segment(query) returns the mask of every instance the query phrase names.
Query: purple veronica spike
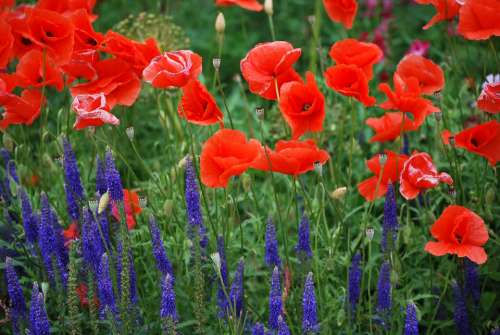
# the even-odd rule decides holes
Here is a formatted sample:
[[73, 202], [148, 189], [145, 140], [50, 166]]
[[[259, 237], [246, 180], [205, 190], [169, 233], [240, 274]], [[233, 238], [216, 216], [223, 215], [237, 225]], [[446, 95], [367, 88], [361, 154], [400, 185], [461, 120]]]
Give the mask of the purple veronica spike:
[[9, 160], [7, 167], [9, 175], [11, 176], [15, 183], [19, 185], [20, 183], [19, 176], [18, 178], [15, 162], [11, 160], [10, 162]]
[[476, 304], [480, 301], [480, 286], [479, 279], [478, 266], [467, 258], [465, 258], [465, 295], [471, 295], [473, 299]]
[[64, 165], [65, 184], [66, 198], [69, 216], [75, 221], [79, 219], [79, 203], [84, 199], [84, 193], [80, 178], [80, 174], [76, 159], [70, 143], [65, 137], [63, 140], [64, 156], [63, 167]]
[[50, 326], [44, 302], [43, 294], [39, 291], [38, 284], [35, 282], [33, 285], [32, 295], [30, 309], [30, 335], [50, 335]]
[[274, 330], [278, 330], [278, 319], [282, 314], [282, 295], [280, 281], [280, 276], [279, 267], [275, 266], [272, 274], [270, 291], [269, 296], [269, 316], [268, 325], [269, 329]]
[[65, 183], [64, 188], [66, 196], [67, 209], [69, 217], [74, 221], [78, 221], [80, 216], [80, 207], [77, 201], [74, 196], [74, 193], [71, 191], [71, 187], [66, 184]]
[[470, 326], [466, 302], [461, 289], [455, 281], [452, 284], [453, 293], [455, 304], [454, 315], [454, 319], [458, 335], [472, 335], [473, 333]]
[[359, 300], [361, 279], [362, 277], [362, 271], [360, 267], [361, 256], [359, 252], [354, 255], [352, 259], [348, 277], [349, 281], [348, 286], [348, 300], [351, 310], [351, 315], [355, 314], [356, 307]]
[[171, 319], [176, 321], [178, 318], [176, 306], [176, 301], [175, 292], [173, 286], [174, 281], [172, 277], [168, 274], [162, 278], [161, 285], [162, 290], [161, 303], [160, 314], [161, 318]]
[[236, 317], [239, 317], [242, 313], [244, 301], [244, 289], [243, 285], [244, 271], [244, 262], [242, 258], [238, 264], [238, 265], [231, 287], [229, 295], [229, 302], [231, 305], [231, 310], [234, 310], [236, 313]]
[[490, 335], [500, 335], [500, 328], [496, 328], [492, 330]]
[[404, 330], [404, 335], [419, 335], [418, 322], [416, 311], [416, 306], [412, 303], [408, 303], [406, 310], [406, 316]]
[[393, 184], [389, 184], [386, 196], [384, 207], [383, 231], [382, 242], [382, 248], [384, 251], [388, 251], [388, 248], [393, 245], [396, 240], [398, 228], [399, 227], [398, 220], [397, 207]]
[[392, 305], [391, 298], [391, 282], [390, 278], [391, 274], [391, 268], [389, 262], [385, 261], [381, 266], [378, 280], [378, 287], [377, 294], [378, 292], [377, 311], [381, 314], [385, 314], [389, 313]]
[[163, 245], [163, 242], [161, 238], [161, 234], [155, 219], [154, 216], [150, 216], [149, 221], [151, 236], [153, 254], [156, 261], [156, 265], [158, 269], [162, 274], [162, 276], [170, 275], [174, 279], [172, 266], [168, 258], [167, 254]]
[[96, 162], [96, 191], [99, 195], [103, 195], [107, 190], [106, 172], [106, 168], [104, 162], [97, 155]]
[[52, 229], [54, 234], [54, 239], [53, 252], [61, 279], [64, 286], [66, 286], [68, 277], [68, 270], [69, 256], [67, 248], [65, 247], [65, 243], [63, 234], [63, 230], [57, 218], [55, 211], [50, 207]]
[[99, 270], [101, 259], [101, 257], [105, 250], [102, 241], [97, 224], [95, 221], [91, 211], [87, 208], [84, 208], [83, 217], [84, 219], [82, 229], [82, 248], [83, 258], [86, 264], [93, 270], [94, 274], [97, 274]]
[[401, 152], [401, 153], [409, 156], [410, 155], [409, 140], [408, 135], [405, 133], [403, 136], [403, 146]]
[[276, 237], [276, 230], [271, 218], [269, 218], [266, 226], [265, 241], [265, 262], [268, 266], [273, 267], [278, 266], [276, 267], [281, 267], [281, 260], [279, 254], [278, 247], [278, 243]]
[[106, 316], [106, 311], [108, 310], [116, 316], [117, 315], [117, 311], [111, 278], [109, 270], [109, 261], [108, 256], [105, 252], [101, 258], [100, 266], [98, 276], [98, 283], [97, 288], [100, 305], [100, 315], [103, 320]]
[[52, 258], [53, 248], [55, 244], [55, 238], [53, 229], [52, 225], [51, 210], [46, 193], [41, 193], [41, 211], [39, 231], [39, 237], [38, 242], [40, 251], [43, 261], [46, 270], [50, 280], [53, 282], [55, 280], [52, 263]]
[[228, 275], [227, 260], [225, 251], [224, 240], [223, 236], [218, 236], [217, 241], [217, 251], [219, 254], [220, 260], [221, 266], [220, 264], [220, 269], [222, 281], [218, 280], [217, 302], [218, 306], [218, 317], [222, 318], [226, 316], [228, 305], [226, 294], [228, 292], [229, 286]]
[[23, 188], [18, 188], [18, 195], [21, 201], [21, 209], [23, 224], [25, 235], [26, 240], [29, 244], [33, 245], [37, 242], [38, 236], [38, 225], [35, 214], [34, 215], [30, 201], [26, 192]]
[[129, 261], [130, 291], [130, 302], [135, 305], [137, 304], [138, 300], [137, 279], [137, 275], [135, 270], [134, 259], [131, 251], [129, 251]]
[[312, 252], [310, 244], [310, 232], [309, 221], [308, 217], [304, 214], [299, 225], [298, 234], [298, 242], [295, 248], [296, 251], [303, 254], [310, 258], [311, 256], [312, 258]]
[[109, 250], [110, 248], [111, 250], [111, 243], [109, 233], [109, 223], [108, 219], [107, 214], [106, 212], [102, 212], [101, 214], [97, 214], [97, 219], [99, 223], [99, 225], [101, 229], [104, 240], [104, 246], [107, 246]]
[[12, 321], [13, 327], [13, 333], [18, 335], [19, 331], [19, 321], [25, 318], [27, 314], [27, 309], [22, 289], [17, 276], [16, 272], [12, 263], [12, 259], [8, 257], [6, 259], [6, 265], [5, 274], [7, 285], [7, 289], [11, 305], [10, 313]]
[[7, 169], [8, 162], [12, 159], [11, 158], [10, 154], [8, 150], [4, 148], [1, 148], [0, 150], [0, 154], [2, 157], [6, 171]]
[[278, 328], [277, 335], [289, 335], [291, 334], [288, 326], [286, 322], [282, 316], [279, 316], [278, 321]]
[[200, 197], [196, 180], [196, 176], [193, 164], [190, 158], [187, 158], [185, 168], [185, 196], [187, 215], [189, 224], [188, 229], [188, 233], [192, 239], [195, 233], [200, 235], [200, 245], [203, 249], [208, 245], [208, 239], [206, 233], [206, 228], [204, 227], [200, 204]]
[[106, 169], [105, 173], [107, 189], [109, 192], [110, 199], [114, 201], [123, 201], [124, 197], [123, 189], [120, 175], [117, 169], [116, 170], [115, 162], [112, 155], [111, 151], [107, 151], [105, 155]]
[[252, 328], [252, 335], [265, 335], [265, 333], [264, 326], [260, 323], [256, 323]]
[[317, 313], [317, 305], [316, 298], [314, 290], [314, 286], [313, 275], [311, 271], [307, 277], [305, 282], [303, 295], [302, 306], [303, 310], [302, 329], [304, 334], [314, 334], [319, 333], [319, 327]]

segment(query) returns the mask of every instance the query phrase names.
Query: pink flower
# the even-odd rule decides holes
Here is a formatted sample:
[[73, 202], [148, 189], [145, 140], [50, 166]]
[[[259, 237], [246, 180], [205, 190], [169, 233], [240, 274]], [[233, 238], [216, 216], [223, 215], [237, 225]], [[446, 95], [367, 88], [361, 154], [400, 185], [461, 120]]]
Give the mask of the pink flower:
[[430, 47], [430, 42], [416, 39], [412, 43], [406, 54], [413, 54], [424, 57], [426, 56]]
[[73, 111], [76, 113], [76, 120], [73, 128], [77, 130], [92, 126], [101, 126], [105, 124], [119, 125], [120, 121], [110, 112], [110, 108], [107, 104], [105, 95], [101, 93], [99, 94], [93, 94], [77, 95], [74, 99], [72, 106]]

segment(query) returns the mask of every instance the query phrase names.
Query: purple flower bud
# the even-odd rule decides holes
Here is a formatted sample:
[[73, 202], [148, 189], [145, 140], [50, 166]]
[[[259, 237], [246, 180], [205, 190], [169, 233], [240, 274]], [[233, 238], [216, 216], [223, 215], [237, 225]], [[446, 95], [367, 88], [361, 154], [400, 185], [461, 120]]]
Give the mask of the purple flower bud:
[[44, 301], [43, 294], [39, 291], [38, 284], [35, 282], [33, 285], [32, 295], [30, 309], [30, 335], [50, 335], [50, 327]]
[[310, 244], [310, 233], [309, 220], [305, 214], [304, 214], [299, 225], [298, 234], [298, 242], [295, 248], [296, 251], [300, 254], [306, 255], [308, 258], [312, 257], [312, 252]]
[[256, 323], [252, 328], [252, 335], [265, 335], [265, 333], [264, 326], [260, 323]]
[[187, 158], [185, 168], [185, 198], [188, 224], [188, 233], [191, 239], [193, 239], [195, 234], [199, 234], [200, 238], [200, 247], [205, 248], [208, 244], [208, 239], [206, 233], [206, 228], [204, 227], [200, 203], [200, 197], [196, 180], [196, 176], [193, 164], [190, 158]]
[[8, 172], [11, 177], [18, 186], [20, 183], [19, 176], [18, 178], [15, 162], [11, 160], [11, 161], [8, 162], [7, 166]]
[[169, 260], [161, 238], [161, 234], [155, 219], [154, 216], [150, 216], [149, 221], [151, 236], [153, 254], [156, 261], [156, 265], [158, 269], [162, 274], [162, 276], [170, 275], [172, 279], [174, 278], [172, 266]]
[[470, 325], [466, 303], [465, 299], [463, 295], [462, 290], [456, 282], [452, 282], [452, 287], [455, 304], [454, 315], [454, 319], [458, 335], [472, 335], [473, 333]]
[[398, 221], [397, 207], [393, 184], [389, 183], [384, 206], [383, 232], [382, 241], [382, 249], [385, 251], [389, 251], [388, 248], [395, 243], [399, 226]]
[[85, 262], [96, 275], [98, 273], [101, 261], [101, 257], [105, 250], [102, 241], [97, 223], [95, 221], [91, 211], [87, 208], [85, 208], [83, 213], [82, 238], [82, 248], [83, 258]]
[[359, 300], [361, 279], [362, 277], [362, 271], [360, 267], [361, 257], [360, 253], [358, 251], [353, 257], [351, 261], [351, 265], [349, 269], [349, 273], [348, 277], [349, 281], [348, 286], [348, 300], [351, 310], [351, 315], [355, 314], [357, 304]]
[[26, 241], [33, 246], [36, 244], [38, 237], [38, 224], [36, 216], [34, 215], [30, 201], [26, 192], [23, 188], [18, 188], [18, 195], [21, 201], [21, 211]]
[[243, 285], [244, 273], [244, 262], [242, 258], [238, 264], [238, 265], [229, 294], [230, 311], [236, 311], [236, 317], [240, 316], [243, 310], [244, 300], [244, 289]]
[[406, 316], [404, 330], [404, 335], [419, 335], [418, 322], [416, 311], [416, 305], [412, 303], [408, 303], [406, 310]]
[[386, 316], [390, 311], [392, 306], [391, 291], [391, 279], [390, 281], [391, 273], [391, 267], [389, 262], [385, 261], [381, 266], [378, 280], [377, 292], [378, 294], [377, 307], [377, 311], [382, 315]]
[[279, 267], [275, 266], [272, 274], [270, 291], [269, 296], [269, 316], [268, 325], [269, 329], [274, 330], [278, 330], [278, 319], [282, 314], [282, 295], [280, 281], [280, 276]]
[[168, 274], [162, 278], [161, 285], [162, 289], [161, 304], [160, 314], [161, 318], [168, 318], [175, 321], [178, 319], [177, 311], [176, 306], [176, 301], [175, 292], [173, 288], [174, 281], [172, 277]]
[[97, 155], [96, 162], [96, 191], [99, 195], [103, 195], [107, 190], [106, 172], [106, 168], [104, 162]]
[[105, 173], [107, 189], [109, 193], [110, 199], [116, 202], [121, 202], [124, 198], [123, 188], [122, 186], [120, 174], [116, 168], [114, 159], [111, 151], [107, 151], [105, 155], [106, 169]]
[[277, 335], [289, 335], [291, 334], [289, 328], [287, 324], [282, 316], [279, 316], [278, 321], [278, 330]]
[[52, 263], [52, 258], [53, 250], [55, 243], [55, 238], [53, 229], [52, 225], [51, 210], [47, 196], [44, 192], [41, 195], [41, 209], [38, 243], [41, 255], [45, 268], [50, 280], [53, 282], [55, 281], [54, 273]]
[[465, 258], [465, 294], [471, 296], [476, 304], [479, 303], [480, 297], [480, 286], [479, 279], [478, 266], [467, 258]]
[[218, 308], [218, 317], [222, 318], [226, 315], [228, 307], [228, 303], [226, 295], [228, 291], [229, 287], [228, 275], [227, 260], [225, 249], [223, 236], [218, 236], [217, 241], [217, 252], [219, 253], [220, 261], [220, 273], [222, 281], [218, 280], [217, 302]]
[[65, 137], [63, 140], [64, 158], [63, 165], [64, 169], [65, 185], [66, 197], [69, 216], [75, 221], [79, 219], [79, 203], [84, 199], [84, 193], [80, 178], [80, 174], [76, 159], [70, 143]]
[[266, 226], [265, 241], [265, 262], [268, 266], [273, 267], [278, 266], [276, 267], [281, 267], [281, 260], [279, 254], [278, 247], [278, 243], [276, 237], [276, 230], [271, 218], [269, 218]]
[[6, 263], [5, 274], [7, 285], [7, 289], [10, 301], [10, 307], [11, 305], [10, 313], [12, 321], [13, 327], [13, 333], [18, 335], [19, 331], [19, 322], [26, 317], [27, 313], [27, 309], [21, 285], [20, 285], [17, 274], [14, 268], [11, 258], [7, 257], [5, 263]]
[[101, 319], [105, 319], [107, 310], [109, 310], [113, 315], [117, 316], [117, 311], [111, 278], [109, 270], [109, 261], [108, 256], [105, 252], [101, 258], [98, 276], [98, 282], [97, 289], [99, 299], [100, 315]]
[[314, 290], [314, 286], [313, 275], [311, 271], [307, 276], [304, 288], [302, 304], [303, 313], [302, 324], [302, 329], [304, 334], [314, 334], [319, 333], [320, 328], [319, 327], [317, 313], [317, 305], [316, 298]]

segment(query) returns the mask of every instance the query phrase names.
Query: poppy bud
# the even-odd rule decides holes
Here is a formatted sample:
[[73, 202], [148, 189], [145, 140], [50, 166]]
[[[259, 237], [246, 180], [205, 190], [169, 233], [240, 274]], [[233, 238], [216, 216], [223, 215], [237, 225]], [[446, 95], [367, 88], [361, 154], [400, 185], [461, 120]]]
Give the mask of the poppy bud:
[[436, 112], [438, 113], [434, 113], [434, 114], [436, 121], [440, 122], [442, 119], [442, 112]]
[[494, 203], [496, 194], [495, 193], [495, 189], [493, 188], [489, 188], [486, 193], [485, 197], [485, 201], [487, 205], [492, 205]]
[[368, 240], [370, 243], [373, 239], [374, 235], [374, 228], [370, 227], [368, 228], [367, 228], [365, 233]]
[[213, 58], [212, 62], [213, 64], [214, 69], [218, 72], [220, 68], [221, 64], [221, 59], [219, 58]]
[[14, 148], [14, 143], [11, 136], [6, 133], [4, 133], [3, 136], [3, 146], [10, 152], [12, 152]]
[[221, 258], [219, 252], [215, 252], [217, 253], [210, 254], [212, 255], [210, 256], [215, 268], [216, 272], [219, 274], [221, 271]]
[[128, 127], [126, 130], [126, 134], [130, 141], [132, 141], [134, 138], [135, 132], [134, 127]]
[[387, 155], [385, 153], [381, 153], [380, 155], [379, 153], [379, 161], [381, 165], [384, 165], [387, 161]]
[[[98, 214], [100, 214], [108, 207], [109, 201], [109, 193], [107, 192], [105, 192], [101, 197], [99, 200], [98, 205]], [[92, 207], [92, 204], [89, 203], [91, 207]]]
[[166, 217], [170, 217], [172, 215], [173, 209], [173, 201], [170, 199], [166, 199], [163, 206], [164, 213]]
[[238, 83], [241, 83], [242, 81], [240, 74], [235, 74], [233, 78], [234, 81]]
[[48, 295], [49, 287], [49, 283], [47, 282], [42, 282], [41, 285], [41, 289], [43, 293], [44, 300], [46, 299], [44, 298]]
[[258, 119], [263, 119], [264, 117], [265, 109], [262, 107], [256, 107], [256, 114]]
[[451, 187], [450, 188], [448, 192], [451, 197], [455, 198], [456, 196], [456, 192], [455, 188]]
[[451, 146], [455, 146], [455, 138], [454, 136], [450, 136], [449, 138], [449, 142]]
[[145, 196], [141, 196], [139, 199], [139, 205], [141, 208], [145, 208], [147, 206], [148, 200], [147, 202], [147, 197]]
[[322, 175], [323, 169], [323, 167], [320, 161], [317, 161], [313, 163], [314, 167], [314, 170], [320, 175]]
[[347, 191], [347, 187], [339, 187], [330, 193], [330, 197], [335, 200], [339, 200], [343, 198], [345, 195]]
[[273, 0], [265, 0], [264, 5], [264, 10], [267, 15], [272, 16], [273, 14]]
[[250, 191], [251, 187], [251, 177], [247, 174], [243, 174], [241, 178], [242, 179], [242, 183], [244, 191], [248, 193]]
[[225, 20], [224, 16], [222, 12], [219, 12], [216, 18], [215, 25], [215, 29], [218, 34], [222, 34], [224, 33], [226, 24], [225, 25]]
[[307, 19], [310, 25], [314, 25], [316, 20], [316, 17], [313, 15], [311, 15], [307, 17]]

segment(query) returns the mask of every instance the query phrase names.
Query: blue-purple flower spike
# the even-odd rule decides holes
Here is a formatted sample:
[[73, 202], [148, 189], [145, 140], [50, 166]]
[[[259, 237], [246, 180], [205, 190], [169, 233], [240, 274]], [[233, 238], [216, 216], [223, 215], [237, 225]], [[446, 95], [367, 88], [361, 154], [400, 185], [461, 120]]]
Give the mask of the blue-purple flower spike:
[[50, 326], [44, 302], [43, 294], [39, 291], [38, 284], [35, 282], [33, 285], [32, 295], [30, 309], [30, 335], [50, 335]]
[[251, 334], [254, 335], [265, 335], [265, 331], [264, 327], [261, 323], [257, 323], [252, 327], [252, 331]]
[[36, 244], [38, 237], [38, 224], [36, 216], [34, 215], [32, 207], [30, 201], [26, 192], [23, 188], [18, 188], [18, 195], [20, 199], [21, 203], [21, 211], [26, 241], [32, 246]]
[[41, 255], [45, 268], [50, 280], [54, 282], [55, 278], [52, 263], [52, 254], [55, 242], [55, 238], [53, 229], [52, 225], [51, 210], [47, 196], [44, 192], [41, 195], [41, 209], [38, 243]]
[[27, 313], [27, 309], [26, 305], [25, 300], [21, 286], [19, 282], [17, 274], [12, 263], [12, 259], [7, 256], [6, 261], [5, 277], [6, 277], [8, 295], [9, 295], [11, 309], [10, 310], [10, 314], [12, 321], [14, 334], [19, 334], [19, 322], [26, 317]]
[[96, 275], [99, 270], [102, 255], [105, 249], [102, 243], [102, 239], [99, 232], [99, 229], [89, 208], [84, 209], [83, 217], [84, 219], [82, 229], [82, 248], [83, 258], [85, 262]]
[[229, 294], [230, 312], [235, 311], [238, 318], [241, 316], [243, 310], [244, 300], [244, 289], [243, 285], [244, 273], [244, 260], [242, 259], [238, 262], [238, 266], [235, 274], [233, 280]]
[[312, 252], [310, 242], [310, 228], [309, 221], [308, 217], [304, 214], [301, 219], [301, 221], [299, 225], [298, 234], [298, 242], [295, 248], [296, 251], [300, 254], [306, 255], [308, 258], [312, 257]]
[[12, 161], [9, 161], [7, 166], [8, 172], [11, 177], [17, 185], [21, 184], [18, 176], [16, 167], [15, 162], [11, 160]]
[[458, 335], [472, 335], [473, 333], [470, 325], [466, 303], [462, 290], [456, 282], [452, 282], [452, 287], [455, 305], [454, 314], [454, 319]]
[[100, 195], [102, 195], [107, 191], [106, 170], [105, 164], [103, 160], [101, 160], [98, 155], [96, 158], [96, 180], [95, 184], [96, 188], [96, 192]]
[[270, 291], [269, 296], [269, 316], [268, 325], [269, 329], [274, 330], [278, 330], [278, 319], [282, 314], [282, 296], [280, 280], [280, 276], [279, 267], [275, 266], [272, 274]]
[[76, 159], [70, 143], [66, 138], [63, 138], [64, 162], [63, 160], [66, 197], [69, 215], [75, 221], [79, 219], [79, 203], [84, 199], [84, 193], [80, 178], [80, 174]]
[[265, 262], [267, 266], [273, 267], [278, 266], [276, 267], [281, 267], [281, 260], [279, 255], [278, 244], [276, 237], [276, 230], [271, 218], [269, 218], [266, 226], [265, 241]]
[[351, 311], [351, 315], [354, 316], [356, 309], [357, 304], [359, 300], [361, 279], [362, 277], [362, 271], [360, 267], [361, 257], [360, 253], [358, 251], [353, 257], [351, 261], [351, 265], [349, 269], [348, 281], [348, 301]]
[[151, 234], [152, 245], [152, 249], [156, 262], [157, 269], [162, 273], [162, 276], [171, 275], [172, 279], [174, 278], [172, 266], [169, 260], [166, 252], [161, 238], [161, 234], [155, 219], [154, 216], [150, 216], [149, 221], [150, 230]]
[[305, 282], [303, 296], [302, 305], [303, 315], [302, 322], [302, 326], [303, 334], [315, 334], [319, 333], [320, 328], [319, 327], [317, 313], [317, 305], [314, 286], [313, 275], [311, 271], [307, 276]]
[[162, 278], [161, 284], [162, 290], [161, 303], [160, 314], [161, 318], [165, 318], [170, 319], [176, 321], [178, 318], [176, 306], [176, 302], [175, 293], [173, 286], [174, 281], [172, 277], [168, 274]]
[[391, 274], [391, 267], [389, 262], [386, 261], [381, 265], [378, 281], [377, 291], [378, 295], [377, 306], [377, 310], [380, 314], [385, 315], [390, 312], [392, 306], [391, 291], [391, 282], [390, 278]]
[[217, 299], [218, 311], [218, 317], [222, 318], [226, 316], [228, 305], [226, 294], [229, 288], [228, 274], [227, 259], [225, 249], [223, 236], [217, 236], [217, 251], [219, 255], [220, 259], [220, 273], [222, 281], [219, 278], [218, 283]]
[[117, 316], [117, 311], [111, 278], [109, 270], [109, 261], [108, 256], [105, 252], [101, 258], [101, 259], [98, 277], [98, 294], [100, 305], [100, 316], [103, 320], [106, 316], [107, 309], [114, 315]]
[[478, 266], [467, 258], [465, 258], [465, 294], [472, 296], [473, 300], [477, 305], [480, 299], [480, 286], [479, 279]]
[[277, 335], [289, 335], [291, 334], [288, 326], [286, 322], [282, 316], [279, 316], [278, 321], [278, 328]]
[[389, 248], [395, 243], [399, 226], [398, 222], [397, 205], [393, 185], [389, 182], [388, 189], [386, 195], [384, 207], [383, 229], [382, 244], [382, 251], [389, 251]]
[[419, 335], [418, 322], [415, 304], [412, 303], [408, 303], [406, 310], [406, 314], [404, 330], [404, 335]]
[[111, 151], [107, 150], [105, 155], [106, 169], [105, 175], [107, 188], [111, 200], [119, 202], [123, 201], [124, 197], [123, 188], [122, 186], [120, 174], [116, 168], [114, 159]]
[[189, 221], [188, 232], [190, 238], [194, 238], [194, 234], [199, 234], [200, 240], [200, 247], [205, 248], [208, 244], [208, 239], [206, 233], [206, 228], [204, 227], [200, 203], [200, 197], [196, 180], [196, 176], [193, 164], [190, 158], [187, 158], [185, 168], [185, 196], [187, 215], [188, 223]]

